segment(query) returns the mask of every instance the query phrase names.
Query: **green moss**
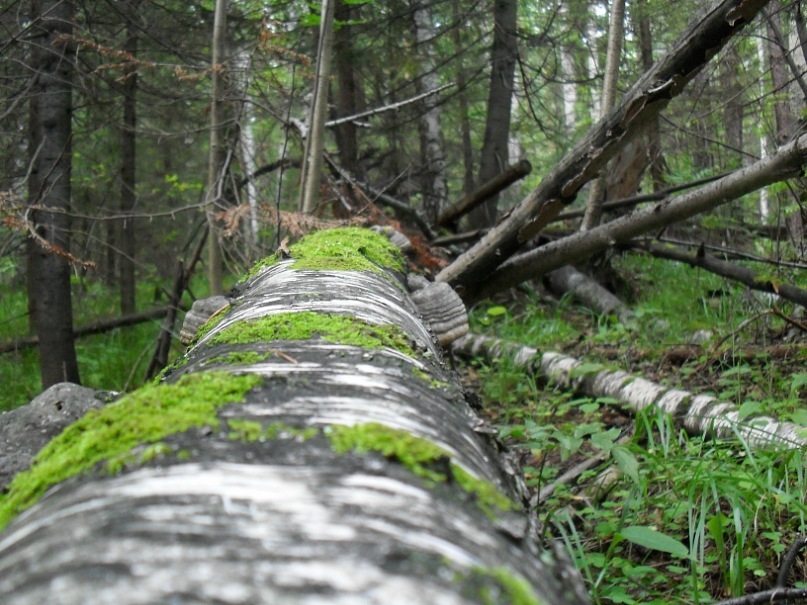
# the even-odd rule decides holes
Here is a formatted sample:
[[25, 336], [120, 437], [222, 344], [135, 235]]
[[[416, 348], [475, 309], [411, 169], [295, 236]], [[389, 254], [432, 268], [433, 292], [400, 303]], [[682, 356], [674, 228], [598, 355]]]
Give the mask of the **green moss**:
[[253, 442], [259, 440], [262, 434], [263, 430], [261, 423], [255, 421], [241, 420], [228, 420], [228, 425], [230, 429], [229, 439], [236, 439], [242, 441]]
[[433, 388], [438, 389], [442, 388], [446, 388], [450, 386], [447, 382], [438, 380], [434, 378], [426, 372], [418, 368], [412, 368], [412, 374], [419, 379], [429, 384]]
[[194, 342], [198, 342], [205, 336], [228, 315], [231, 308], [232, 308], [229, 304], [213, 314], [198, 330]]
[[243, 344], [284, 340], [307, 340], [317, 337], [330, 342], [376, 349], [387, 347], [395, 349], [409, 356], [416, 355], [403, 331], [396, 326], [372, 324], [350, 316], [306, 311], [297, 313], [280, 313], [241, 322], [224, 330], [212, 337], [211, 344]]
[[[405, 264], [399, 249], [390, 243], [386, 237], [369, 229], [353, 227], [331, 229], [310, 233], [298, 242], [290, 246], [289, 250], [294, 261], [291, 265], [291, 269], [306, 270], [369, 271], [384, 274], [384, 270], [405, 271]], [[264, 269], [278, 263], [278, 257], [274, 255], [258, 262], [249, 272], [247, 278], [252, 278]]]
[[219, 363], [227, 365], [249, 365], [261, 362], [272, 356], [274, 352], [236, 351], [211, 358], [207, 363]]
[[[0, 497], [0, 529], [20, 512], [34, 504], [49, 487], [92, 468], [99, 463], [112, 461], [110, 470], [120, 470], [133, 448], [145, 443], [155, 443], [172, 434], [207, 425], [217, 426], [216, 410], [226, 404], [241, 401], [246, 393], [261, 382], [261, 378], [253, 375], [237, 376], [222, 372], [205, 372], [185, 376], [175, 384], [148, 385], [103, 408], [91, 411], [52, 440], [35, 457], [29, 470], [19, 473], [10, 484], [8, 493]], [[158, 455], [161, 449], [151, 449], [151, 454]]]
[[[491, 580], [495, 583], [495, 593], [493, 594], [484, 584], [480, 587], [478, 595], [486, 605], [506, 604], [511, 605], [543, 605], [543, 601], [537, 596], [533, 588], [527, 580], [521, 576], [504, 567], [473, 567], [470, 576], [477, 578], [486, 583]], [[462, 574], [460, 580], [466, 579], [469, 574]]]
[[435, 483], [449, 481], [445, 470], [450, 467], [450, 473], [459, 485], [466, 491], [475, 495], [479, 506], [488, 515], [515, 509], [515, 504], [492, 484], [484, 480], [475, 478], [453, 462], [448, 467], [440, 462], [450, 460], [450, 454], [439, 446], [426, 439], [414, 436], [405, 431], [394, 429], [375, 423], [368, 423], [352, 426], [330, 426], [327, 433], [335, 452], [344, 453], [351, 451], [361, 452], [378, 452], [388, 458], [396, 460], [412, 471], [415, 475]]
[[231, 430], [228, 436], [231, 439], [250, 442], [259, 441], [270, 441], [285, 436], [306, 440], [316, 436], [319, 432], [318, 428], [312, 427], [303, 429], [282, 423], [271, 423], [265, 426], [256, 421], [242, 420], [229, 420], [228, 425]]

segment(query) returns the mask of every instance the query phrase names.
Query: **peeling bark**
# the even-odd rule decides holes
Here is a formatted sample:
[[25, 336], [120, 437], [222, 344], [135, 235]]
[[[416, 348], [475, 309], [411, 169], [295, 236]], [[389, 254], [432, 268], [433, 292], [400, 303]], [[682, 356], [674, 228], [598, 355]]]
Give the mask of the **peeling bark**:
[[595, 125], [588, 134], [505, 219], [455, 262], [438, 275], [438, 280], [467, 287], [485, 279], [499, 265], [515, 253], [521, 245], [536, 235], [566, 205], [574, 200], [581, 187], [596, 177], [610, 159], [636, 135], [642, 133], [644, 129], [722, 47], [729, 39], [756, 16], [769, 0], [722, 0], [711, 2], [707, 8], [677, 41], [666, 55], [631, 88], [617, 107]]

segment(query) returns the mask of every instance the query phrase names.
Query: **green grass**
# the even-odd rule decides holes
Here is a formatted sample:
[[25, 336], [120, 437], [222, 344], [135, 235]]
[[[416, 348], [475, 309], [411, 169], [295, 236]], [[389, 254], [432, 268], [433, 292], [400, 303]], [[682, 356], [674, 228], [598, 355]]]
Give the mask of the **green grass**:
[[[82, 384], [91, 388], [118, 391], [130, 391], [144, 384], [146, 369], [156, 346], [162, 320], [156, 319], [145, 323], [100, 334], [82, 337], [76, 340], [76, 350]], [[35, 348], [0, 355], [0, 411], [12, 409], [28, 402], [41, 392], [38, 352]], [[97, 282], [74, 283], [74, 325], [80, 326], [98, 319], [119, 316], [119, 300], [115, 291]], [[0, 293], [0, 342], [6, 342], [29, 335], [25, 286], [19, 286]], [[155, 300], [155, 290], [157, 286], [154, 282], [144, 282], [138, 285], [137, 302], [140, 310], [165, 304], [164, 300]], [[192, 281], [192, 290], [198, 298], [206, 295], [206, 284], [203, 276], [196, 276]], [[182, 349], [175, 340], [172, 356]], [[186, 293], [185, 301], [190, 304], [190, 299]], [[169, 288], [171, 284], [165, 283], [162, 287]]]
[[[687, 435], [666, 415], [650, 410], [634, 419], [619, 412], [607, 398], [595, 399], [557, 390], [509, 362], [503, 358], [492, 364], [476, 364], [488, 419], [498, 425], [501, 437], [521, 452], [527, 485], [536, 491], [552, 483], [564, 470], [596, 455], [604, 460], [570, 484], [560, 484], [538, 511], [548, 533], [565, 541], [596, 603], [707, 603], [772, 587], [783, 553], [795, 536], [807, 531], [807, 475], [803, 451], [751, 450], [739, 437], [722, 441]], [[740, 406], [743, 413], [773, 415], [807, 425], [803, 402], [807, 392], [806, 352], [795, 352], [783, 361], [763, 354], [748, 358], [744, 351], [770, 343], [769, 336], [784, 325], [775, 317], [763, 316], [739, 328], [763, 308], [746, 292], [698, 270], [648, 258], [631, 256], [619, 259], [617, 267], [636, 288], [635, 319], [627, 326], [596, 318], [567, 299], [554, 303], [531, 298], [506, 308], [490, 304], [474, 309], [472, 321], [478, 329], [543, 350], [565, 350], [589, 363], [598, 362], [699, 393], [710, 393]], [[708, 329], [714, 333], [712, 343], [723, 340], [719, 348], [704, 347], [702, 353], [680, 366], [671, 366], [664, 357], [671, 348], [689, 346], [694, 331]], [[630, 422], [635, 422], [635, 434], [626, 442], [616, 442]], [[605, 488], [598, 483], [609, 469], [617, 470]], [[777, 303], [786, 314], [793, 310], [787, 304]]]

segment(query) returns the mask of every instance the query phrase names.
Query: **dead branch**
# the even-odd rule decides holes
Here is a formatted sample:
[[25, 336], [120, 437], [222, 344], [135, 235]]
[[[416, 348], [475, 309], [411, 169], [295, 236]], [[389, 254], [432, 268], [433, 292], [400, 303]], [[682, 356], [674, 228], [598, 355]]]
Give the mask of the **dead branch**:
[[438, 218], [436, 222], [437, 227], [448, 226], [481, 204], [499, 193], [531, 172], [532, 166], [528, 160], [522, 160], [516, 164], [512, 165], [474, 191], [445, 210]]
[[523, 244], [534, 236], [567, 205], [573, 201], [581, 188], [599, 174], [609, 160], [650, 123], [720, 49], [767, 4], [768, 0], [715, 0], [681, 36], [666, 55], [647, 71], [625, 96], [617, 107], [592, 128], [588, 135], [544, 178], [540, 185], [515, 207], [508, 218], [491, 230], [484, 238], [438, 275], [437, 280], [468, 287], [490, 275], [496, 267], [512, 256]]
[[650, 245], [643, 248], [634, 248], [638, 250], [642, 250], [656, 257], [688, 264], [693, 267], [698, 267], [725, 278], [741, 283], [754, 290], [775, 294], [788, 301], [807, 307], [807, 291], [792, 285], [776, 283], [766, 278], [759, 277], [757, 273], [746, 267], [718, 259], [707, 254], [701, 249], [694, 254], [689, 254], [663, 247]]
[[807, 135], [802, 135], [775, 153], [724, 178], [677, 197], [667, 199], [651, 207], [645, 208], [585, 232], [576, 233], [512, 258], [503, 264], [482, 283], [469, 283], [463, 295], [466, 300], [477, 300], [541, 275], [566, 264], [580, 262], [619, 243], [624, 243], [639, 235], [667, 226], [718, 207], [765, 186], [797, 175], [801, 172], [807, 152]]

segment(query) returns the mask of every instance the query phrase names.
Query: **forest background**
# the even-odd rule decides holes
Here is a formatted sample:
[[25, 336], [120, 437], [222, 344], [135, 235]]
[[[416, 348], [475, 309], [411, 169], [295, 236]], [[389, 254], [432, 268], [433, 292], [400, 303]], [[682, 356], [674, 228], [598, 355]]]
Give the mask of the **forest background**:
[[[352, 222], [390, 224], [410, 235], [420, 270], [456, 286], [473, 307], [473, 326], [536, 346], [576, 348], [633, 363], [654, 346], [659, 377], [720, 389], [749, 414], [774, 406], [803, 426], [806, 374], [803, 370], [804, 294], [804, 189], [801, 174], [807, 48], [801, 1], [693, 1], [340, 0], [322, 3], [241, 0], [200, 2], [5, 0], [0, 15], [0, 410], [25, 404], [45, 386], [67, 379], [100, 389], [130, 390], [154, 375], [178, 349], [176, 309], [233, 284], [253, 263], [313, 229]], [[766, 489], [777, 496], [765, 526], [754, 498], [761, 491], [741, 464], [762, 465], [754, 455], [679, 438], [678, 448], [727, 469], [718, 489], [737, 487], [738, 503], [710, 484], [714, 499], [710, 522], [681, 519], [706, 501], [692, 497], [690, 512], [659, 512], [682, 484], [618, 488], [613, 493], [633, 503], [649, 502], [632, 527], [659, 527], [677, 543], [613, 538], [631, 506], [591, 507], [565, 526], [593, 595], [607, 602], [633, 602], [657, 584], [692, 582], [687, 601], [738, 595], [769, 585], [787, 543], [784, 527], [804, 531], [803, 466], [773, 487], [775, 473], [792, 468], [772, 456]], [[501, 435], [524, 449], [528, 482], [537, 491], [560, 473], [545, 460], [567, 466], [594, 441], [612, 457], [616, 451], [661, 477], [671, 469], [668, 421], [645, 417], [647, 450], [629, 455], [615, 445], [620, 425], [605, 396], [582, 400], [541, 390], [534, 379], [502, 362], [469, 371], [479, 381]], [[637, 116], [646, 106], [630, 101], [661, 94], [666, 102], [605, 165], [583, 175], [557, 207], [522, 247], [527, 264], [498, 265], [526, 242], [503, 240], [504, 258], [482, 262], [467, 250], [495, 249], [511, 217], [586, 150], [590, 159], [619, 133], [607, 116]], [[762, 175], [739, 195], [723, 195], [720, 204], [628, 236], [585, 234], [639, 214], [640, 208], [755, 171]], [[611, 319], [545, 304], [560, 266], [573, 261], [628, 300], [652, 291], [629, 316], [616, 306]], [[662, 58], [684, 56], [689, 48], [710, 48], [692, 32], [717, 10], [737, 10], [743, 27], [692, 60], [687, 74], [633, 88]], [[443, 213], [502, 173], [513, 174], [509, 186], [458, 221]], [[763, 163], [786, 149], [796, 149], [796, 163], [785, 169]], [[672, 333], [685, 360], [676, 375], [665, 343]], [[735, 347], [737, 336], [764, 348], [764, 363]], [[720, 268], [735, 281], [705, 275], [715, 259], [739, 264]], [[693, 459], [679, 455], [676, 479], [688, 481]], [[324, 120], [323, 153], [317, 153], [316, 115]], [[699, 543], [702, 552], [683, 567], [675, 552], [695, 553]], [[674, 262], [703, 266], [702, 273], [682, 273]], [[562, 420], [573, 426], [570, 435], [553, 427]], [[561, 251], [548, 262], [540, 250]], [[606, 585], [606, 574], [623, 578]]]
[[[170, 297], [178, 259], [190, 260], [206, 229], [204, 210], [215, 227], [213, 252], [222, 247], [227, 275], [240, 275], [252, 262], [313, 225], [282, 213], [300, 208], [324, 218], [369, 217], [376, 208], [431, 236], [441, 211], [509, 167], [527, 159], [533, 169], [527, 177], [470, 213], [466, 228], [485, 229], [534, 189], [600, 118], [603, 101], [608, 108], [675, 42], [701, 7], [697, 2], [539, 2], [336, 2], [328, 92], [325, 180], [318, 184], [316, 209], [299, 202], [311, 106], [315, 102], [322, 7], [298, 2], [6, 2], [1, 12], [0, 94], [3, 98], [0, 266], [5, 312], [4, 333], [18, 340], [31, 333], [39, 337], [43, 385], [80, 376], [72, 341], [74, 303], [84, 322], [116, 314], [113, 307], [82, 310], [103, 291], [118, 298], [119, 315], [128, 317]], [[764, 14], [725, 45], [638, 139], [622, 149], [601, 178], [575, 198], [612, 201], [699, 182], [741, 168], [774, 151], [798, 132], [806, 91], [800, 2], [765, 2]], [[802, 253], [801, 191], [781, 183], [697, 219], [702, 243], [733, 244], [778, 260]], [[37, 392], [34, 382], [6, 366], [20, 367], [16, 354], [3, 356], [4, 383], [26, 384], [26, 397]], [[590, 228], [601, 220], [596, 211], [583, 222]], [[606, 78], [611, 33], [612, 78]], [[221, 276], [211, 275], [213, 291], [221, 289]], [[577, 228], [567, 221], [554, 237]], [[217, 269], [222, 260], [207, 259], [207, 268]], [[444, 234], [458, 225], [444, 220]], [[96, 366], [94, 377], [108, 373]]]

